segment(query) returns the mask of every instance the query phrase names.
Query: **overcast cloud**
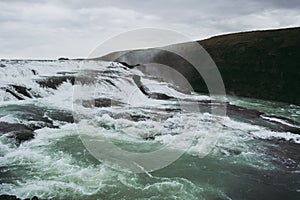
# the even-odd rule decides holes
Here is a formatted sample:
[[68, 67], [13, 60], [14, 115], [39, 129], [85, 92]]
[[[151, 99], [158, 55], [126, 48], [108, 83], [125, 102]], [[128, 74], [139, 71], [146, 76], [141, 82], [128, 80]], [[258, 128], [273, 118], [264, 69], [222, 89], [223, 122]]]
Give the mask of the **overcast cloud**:
[[0, 52], [0, 58], [57, 58], [61, 56], [73, 57], [85, 57], [102, 42], [111, 37], [122, 32], [138, 28], [149, 27], [169, 29], [182, 33], [192, 39], [201, 39], [221, 34], [241, 31], [267, 29], [300, 26], [300, 0], [294, 0], [285, 1], [277, 0], [269, 1], [251, 0], [163, 0], [151, 1], [131, 0], [127, 1], [121, 0], [67, 0], [63, 1], [59, 0], [48, 1], [40, 0], [16, 0], [4, 1], [0, 0], [0, 41], [1, 45]]

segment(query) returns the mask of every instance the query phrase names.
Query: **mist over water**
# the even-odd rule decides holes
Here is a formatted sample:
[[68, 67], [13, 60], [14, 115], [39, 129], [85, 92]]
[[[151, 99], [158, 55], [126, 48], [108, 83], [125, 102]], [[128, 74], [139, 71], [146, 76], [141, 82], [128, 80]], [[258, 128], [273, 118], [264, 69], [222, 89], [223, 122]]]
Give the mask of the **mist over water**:
[[[300, 199], [300, 160], [299, 151], [300, 107], [295, 105], [234, 97], [228, 97], [227, 102], [219, 102], [204, 94], [190, 93], [183, 93], [170, 83], [164, 82], [137, 69], [130, 69], [120, 63], [93, 61], [1, 61], [0, 78], [0, 194], [14, 194], [21, 198], [36, 196], [42, 199], [253, 199]], [[167, 147], [169, 152], [182, 151], [182, 156], [168, 165], [148, 173], [130, 173], [125, 170], [119, 170], [94, 157], [84, 143], [83, 136], [93, 138], [104, 137], [124, 151], [143, 153], [152, 152]], [[227, 104], [228, 116], [224, 117], [211, 114], [210, 107]], [[207, 155], [203, 156], [203, 147], [207, 138], [215, 135], [219, 136], [216, 142], [209, 150]], [[85, 99], [81, 97], [80, 105], [73, 96], [78, 83], [85, 88]], [[188, 110], [183, 112], [182, 105], [188, 105], [197, 101], [198, 111]], [[181, 135], [183, 130], [191, 135], [188, 139], [177, 141], [176, 137]], [[134, 79], [138, 75], [146, 93], [145, 95]], [[94, 76], [91, 80], [75, 78], [78, 74], [87, 77]], [[163, 162], [165, 157], [158, 157], [150, 163]], [[23, 139], [32, 135], [32, 140]], [[77, 130], [79, 125], [86, 128]]]

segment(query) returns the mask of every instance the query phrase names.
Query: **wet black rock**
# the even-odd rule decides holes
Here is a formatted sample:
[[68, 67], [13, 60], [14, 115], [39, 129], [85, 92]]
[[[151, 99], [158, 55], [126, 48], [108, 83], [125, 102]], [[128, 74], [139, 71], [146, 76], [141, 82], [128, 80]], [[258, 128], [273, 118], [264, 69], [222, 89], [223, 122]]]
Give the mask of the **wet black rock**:
[[[27, 121], [33, 123], [27, 123], [27, 126], [31, 128], [33, 130], [44, 127], [55, 128], [57, 127], [53, 125], [53, 121], [59, 121], [71, 123], [73, 122], [73, 117], [71, 112], [64, 110], [54, 109], [42, 107], [27, 104], [25, 105], [17, 105], [10, 107], [6, 108], [4, 109], [8, 111], [17, 118], [21, 120]], [[23, 127], [25, 125], [19, 124]]]
[[15, 195], [2, 194], [1, 196], [0, 194], [0, 200], [39, 200], [39, 198], [35, 196], [34, 196], [31, 198], [27, 198], [23, 199], [19, 198]]
[[34, 75], [37, 75], [38, 74], [36, 70], [33, 69], [31, 70]]
[[119, 101], [115, 100], [114, 100], [107, 98], [97, 98], [93, 100], [84, 100], [82, 101], [82, 105], [85, 107], [103, 107], [120, 106], [125, 104]]
[[10, 112], [13, 116], [25, 122], [16, 123], [0, 122], [0, 135], [5, 134], [10, 138], [15, 140], [16, 145], [20, 145], [22, 142], [27, 141], [33, 139], [35, 135], [34, 131], [41, 128], [45, 127], [54, 128], [60, 127], [53, 122], [58, 121], [62, 123], [73, 123], [74, 121], [72, 113], [64, 110], [51, 109], [47, 109], [42, 107], [38, 107], [33, 105], [19, 105], [17, 106], [11, 106], [13, 107], [8, 106], [5, 110]]
[[166, 100], [173, 99], [173, 97], [167, 95], [162, 93], [151, 93], [147, 96], [149, 96], [149, 98], [161, 100]]
[[147, 136], [142, 138], [145, 140], [155, 140], [155, 136]]
[[35, 135], [33, 131], [28, 130], [25, 130], [21, 131], [17, 131], [14, 135], [16, 136], [14, 136], [17, 142], [17, 144], [21, 144], [22, 142], [27, 141], [33, 139]]
[[1, 196], [0, 194], [0, 200], [22, 200], [19, 198], [16, 197], [18, 196], [13, 195], [2, 194]]
[[26, 88], [25, 86], [15, 85], [10, 85], [14, 90], [20, 94], [21, 94], [26, 97], [31, 98], [32, 98], [32, 96], [29, 91], [32, 89], [30, 88]]
[[26, 125], [14, 123], [0, 122], [0, 127], [1, 127], [0, 131], [0, 135], [4, 134], [8, 134], [9, 136], [9, 138], [13, 138], [15, 141], [16, 145], [20, 145], [22, 142], [30, 140], [34, 138], [34, 130], [27, 126]]
[[61, 61], [65, 61], [70, 59], [65, 57], [61, 57], [57, 60]]
[[49, 88], [56, 89], [63, 83], [66, 82], [71, 82], [69, 83], [74, 84], [76, 79], [75, 76], [69, 75], [67, 76], [56, 76], [46, 77], [43, 79], [36, 80], [36, 81], [40, 86]]
[[232, 155], [238, 155], [242, 153], [242, 151], [238, 149], [228, 149], [228, 152]]
[[9, 93], [17, 99], [20, 100], [24, 100], [24, 98], [17, 94], [12, 90], [8, 88], [7, 88], [4, 90], [8, 93]]
[[145, 121], [151, 118], [148, 116], [141, 115], [137, 114], [131, 114], [129, 118], [127, 119], [129, 119], [136, 122], [143, 121]]
[[133, 69], [135, 67], [140, 66], [140, 64], [130, 65], [128, 63], [124, 62], [118, 62], [121, 64], [129, 68], [129, 69]]
[[46, 111], [46, 115], [52, 120], [54, 120], [64, 122], [73, 123], [74, 121], [74, 119], [72, 113], [64, 110], [52, 110], [50, 109]]
[[57, 72], [57, 74], [64, 75], [72, 75], [77, 73], [78, 72], [74, 72], [60, 71], [62, 72]]
[[99, 98], [95, 99], [95, 107], [103, 107], [116, 106], [125, 105], [122, 102], [106, 98]]
[[108, 79], [104, 79], [104, 81], [115, 87], [116, 87], [116, 86], [112, 81]]
[[1, 126], [0, 133], [1, 134], [9, 133], [14, 132], [16, 132], [20, 130], [28, 131], [32, 130], [31, 131], [33, 130], [27, 127], [27, 126], [23, 124], [13, 123], [4, 122], [0, 122], [0, 128]]
[[173, 97], [166, 95], [166, 94], [153, 92], [151, 93], [149, 89], [145, 86], [143, 85], [141, 81], [141, 77], [137, 75], [134, 75], [133, 78], [133, 80], [142, 93], [150, 98], [154, 99], [163, 100], [168, 100], [173, 98]]
[[3, 87], [0, 88], [1, 89], [8, 93], [9, 93], [17, 99], [20, 100], [25, 100], [27, 98], [33, 98], [33, 97], [37, 98], [41, 97], [38, 93], [34, 91], [30, 88], [26, 88], [28, 87], [22, 85], [18, 85], [10, 84], [10, 85]]

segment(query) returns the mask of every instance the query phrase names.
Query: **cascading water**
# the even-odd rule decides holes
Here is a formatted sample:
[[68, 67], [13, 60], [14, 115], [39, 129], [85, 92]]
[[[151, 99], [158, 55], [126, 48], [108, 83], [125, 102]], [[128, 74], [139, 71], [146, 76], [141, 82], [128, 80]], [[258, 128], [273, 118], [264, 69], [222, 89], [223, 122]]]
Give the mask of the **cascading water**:
[[[219, 102], [205, 95], [193, 93], [189, 94], [178, 91], [176, 86], [145, 74], [137, 69], [130, 69], [120, 63], [93, 61], [1, 61], [0, 74], [0, 194], [12, 194], [22, 198], [37, 196], [42, 199], [239, 199], [243, 198], [252, 199], [300, 199], [299, 133], [300, 113], [300, 106], [259, 100], [228, 97], [227, 102]], [[149, 173], [131, 173], [115, 169], [96, 159], [83, 143], [82, 138], [84, 134], [91, 138], [95, 133], [100, 133], [124, 151], [144, 153], [151, 152], [166, 146], [171, 151], [183, 150], [182, 156], [168, 166]], [[201, 152], [207, 136], [214, 135], [218, 129], [218, 139], [203, 158]], [[228, 116], [224, 117], [211, 114], [210, 108], [226, 104]], [[189, 139], [177, 141], [176, 137], [183, 131], [192, 135]], [[197, 110], [188, 110], [183, 112], [183, 106], [197, 102]], [[79, 105], [75, 94], [79, 84], [84, 90], [79, 96]], [[78, 134], [78, 124], [87, 129]]]

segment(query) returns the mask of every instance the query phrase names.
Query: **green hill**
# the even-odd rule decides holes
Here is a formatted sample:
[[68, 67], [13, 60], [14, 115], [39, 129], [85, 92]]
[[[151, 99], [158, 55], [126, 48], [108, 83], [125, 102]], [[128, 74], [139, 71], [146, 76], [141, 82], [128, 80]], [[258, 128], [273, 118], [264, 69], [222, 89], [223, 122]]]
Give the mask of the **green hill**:
[[[244, 32], [218, 36], [209, 39], [198, 41], [210, 55], [216, 64], [220, 72], [223, 79], [227, 94], [262, 99], [286, 102], [300, 105], [300, 28], [285, 29], [261, 31]], [[152, 62], [164, 64], [172, 67], [178, 71], [186, 77], [192, 85], [195, 91], [200, 92], [207, 92], [207, 88], [201, 77], [188, 62], [180, 57], [171, 53], [162, 51], [156, 49], [133, 50], [119, 57], [120, 52], [112, 53], [100, 58], [102, 60], [114, 60], [128, 63], [130, 65], [151, 63]], [[184, 47], [187, 43], [173, 45], [179, 47]], [[185, 49], [189, 54], [193, 54], [193, 50]], [[117, 57], [118, 59], [111, 59]]]
[[300, 105], [300, 28], [261, 31], [257, 31], [225, 35], [215, 37], [205, 40], [199, 42], [209, 53], [220, 70], [226, 89], [226, 93], [242, 96], [263, 99], [281, 101], [292, 103]]

